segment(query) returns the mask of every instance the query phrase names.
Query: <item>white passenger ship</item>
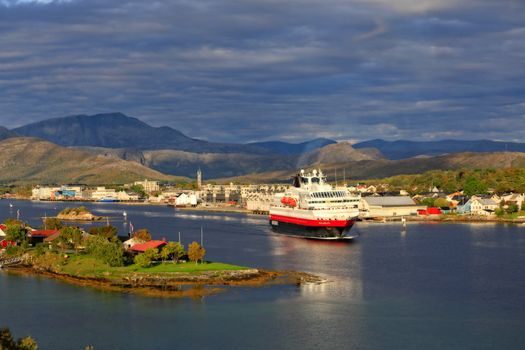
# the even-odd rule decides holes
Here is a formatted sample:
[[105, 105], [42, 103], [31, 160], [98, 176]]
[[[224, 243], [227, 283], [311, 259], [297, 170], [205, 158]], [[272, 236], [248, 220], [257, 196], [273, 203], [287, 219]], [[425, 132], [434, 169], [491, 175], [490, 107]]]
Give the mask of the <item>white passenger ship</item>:
[[346, 190], [333, 189], [331, 185], [326, 183], [326, 178], [321, 170], [313, 170], [310, 174], [303, 170], [293, 177], [293, 186], [284, 193], [276, 194], [269, 210], [269, 218], [272, 229], [276, 232], [288, 235], [314, 239], [337, 240], [353, 239], [358, 236], [349, 234], [351, 228], [355, 222], [359, 213], [358, 206], [361, 196], [352, 194]]

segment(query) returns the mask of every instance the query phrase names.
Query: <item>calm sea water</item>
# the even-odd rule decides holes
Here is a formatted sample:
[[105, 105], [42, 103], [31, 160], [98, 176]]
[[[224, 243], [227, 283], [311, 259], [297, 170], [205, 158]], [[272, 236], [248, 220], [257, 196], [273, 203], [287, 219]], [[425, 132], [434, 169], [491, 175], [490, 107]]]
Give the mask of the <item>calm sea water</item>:
[[[178, 211], [165, 207], [135, 206], [101, 203], [88, 205], [96, 214], [113, 216], [112, 223], [126, 235], [130, 220], [135, 228], [148, 227], [156, 238], [178, 239], [179, 231], [185, 244], [199, 240], [202, 226], [208, 259], [250, 266], [278, 269], [307, 271], [325, 277], [330, 283], [315, 285], [233, 289], [226, 293], [197, 300], [155, 298], [98, 291], [41, 278], [16, 276], [0, 271], [0, 326], [9, 326], [17, 338], [29, 334], [38, 340], [41, 349], [80, 349], [89, 344], [98, 349], [425, 349], [525, 349], [525, 226], [481, 224], [409, 224], [405, 231], [399, 224], [358, 224], [353, 228], [362, 234], [353, 244], [325, 243], [272, 235], [264, 216]], [[41, 217], [54, 215], [66, 205], [61, 203], [10, 201], [0, 200], [0, 220], [15, 216], [18, 209], [22, 218], [37, 226]], [[125, 223], [121, 214], [125, 209], [129, 220]]]

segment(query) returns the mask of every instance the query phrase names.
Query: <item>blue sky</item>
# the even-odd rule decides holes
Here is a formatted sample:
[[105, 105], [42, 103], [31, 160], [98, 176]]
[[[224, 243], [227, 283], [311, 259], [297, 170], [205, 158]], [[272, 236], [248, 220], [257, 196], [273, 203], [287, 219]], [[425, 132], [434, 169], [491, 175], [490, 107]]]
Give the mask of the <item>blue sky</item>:
[[0, 0], [0, 125], [14, 127], [38, 120], [75, 114], [90, 114], [119, 111], [157, 126], [169, 125], [193, 137], [222, 142], [242, 142], [280, 139], [293, 142], [319, 137], [356, 141], [375, 138], [424, 140], [453, 139], [487, 139], [525, 141], [525, 1], [519, 0], [235, 0], [112, 1], [108, 0]]

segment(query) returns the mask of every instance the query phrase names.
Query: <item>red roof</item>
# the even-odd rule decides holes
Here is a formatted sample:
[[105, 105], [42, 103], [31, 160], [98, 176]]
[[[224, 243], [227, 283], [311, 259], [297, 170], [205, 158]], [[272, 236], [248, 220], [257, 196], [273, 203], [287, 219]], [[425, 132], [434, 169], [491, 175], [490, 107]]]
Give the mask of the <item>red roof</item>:
[[4, 224], [0, 224], [0, 230], [5, 231], [7, 228]]
[[16, 242], [7, 240], [3, 240], [1, 241], [0, 242], [0, 247], [5, 248], [7, 248], [9, 246], [16, 246]]
[[59, 232], [58, 230], [34, 230], [30, 232], [31, 237], [48, 237]]
[[134, 251], [143, 252], [144, 252], [149, 249], [155, 248], [159, 248], [167, 244], [167, 242], [166, 241], [156, 240], [152, 240], [145, 243], [136, 244], [131, 247], [130, 249]]

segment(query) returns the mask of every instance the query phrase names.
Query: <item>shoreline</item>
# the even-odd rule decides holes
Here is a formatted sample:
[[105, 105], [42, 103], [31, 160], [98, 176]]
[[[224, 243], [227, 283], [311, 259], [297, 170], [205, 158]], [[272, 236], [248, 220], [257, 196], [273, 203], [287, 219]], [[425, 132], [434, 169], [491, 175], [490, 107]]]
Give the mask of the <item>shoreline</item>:
[[224, 292], [231, 288], [238, 287], [262, 287], [274, 285], [300, 285], [306, 283], [321, 283], [325, 282], [319, 277], [308, 273], [290, 271], [275, 271], [260, 269], [251, 269], [228, 271], [209, 271], [196, 274], [178, 272], [174, 273], [159, 273], [155, 274], [141, 273], [131, 273], [121, 278], [114, 279], [98, 277], [71, 275], [29, 265], [7, 266], [3, 268], [6, 273], [25, 276], [42, 277], [60, 281], [82, 287], [88, 287], [103, 291], [137, 294], [145, 296], [175, 298], [199, 298]]
[[[493, 217], [463, 216], [438, 215], [436, 216], [427, 216], [423, 217], [417, 216], [405, 216], [406, 222], [435, 223], [492, 223], [525, 224], [525, 218], [511, 219]], [[256, 212], [242, 208], [209, 206], [205, 207], [184, 207], [174, 208], [175, 211], [202, 212], [229, 213], [234, 213], [261, 216], [265, 216], [265, 213]], [[380, 217], [376, 218], [359, 218], [357, 222], [382, 223], [401, 222], [401, 217]], [[35, 200], [28, 198], [12, 198], [12, 199], [35, 202], [44, 202], [99, 203], [103, 202], [77, 200], [73, 201], [65, 200]], [[114, 204], [124, 205], [169, 206], [165, 203], [149, 202], [111, 202]], [[0, 198], [4, 200], [9, 198]], [[70, 220], [73, 221], [81, 221], [79, 220]]]

